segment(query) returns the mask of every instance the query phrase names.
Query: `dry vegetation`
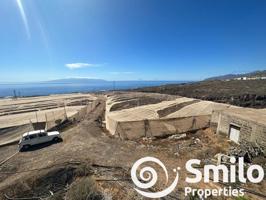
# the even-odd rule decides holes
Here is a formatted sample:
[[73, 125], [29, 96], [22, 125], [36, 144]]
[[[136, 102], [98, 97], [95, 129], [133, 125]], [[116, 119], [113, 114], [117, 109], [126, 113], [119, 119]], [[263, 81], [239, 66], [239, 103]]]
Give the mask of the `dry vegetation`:
[[224, 103], [228, 103], [234, 105], [245, 107], [260, 108], [266, 108], [266, 80], [233, 80], [229, 81], [219, 80], [214, 80], [212, 81], [205, 81], [185, 84], [167, 85], [156, 87], [149, 87], [136, 89], [136, 91], [157, 93], [166, 94], [177, 95], [205, 100], [207, 100]]

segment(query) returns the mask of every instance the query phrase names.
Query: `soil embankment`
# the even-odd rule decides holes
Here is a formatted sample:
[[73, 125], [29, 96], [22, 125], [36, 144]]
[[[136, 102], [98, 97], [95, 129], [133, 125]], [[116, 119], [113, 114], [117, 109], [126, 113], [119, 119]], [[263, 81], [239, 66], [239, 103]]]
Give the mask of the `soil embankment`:
[[223, 103], [227, 103], [233, 105], [244, 107], [257, 108], [266, 108], [266, 80], [232, 80], [228, 81], [222, 80], [215, 80], [211, 81], [205, 81], [183, 84], [179, 84], [167, 85], [155, 87], [148, 87], [136, 89], [135, 91], [143, 92], [156, 93], [176, 95], [187, 97], [213, 101]]

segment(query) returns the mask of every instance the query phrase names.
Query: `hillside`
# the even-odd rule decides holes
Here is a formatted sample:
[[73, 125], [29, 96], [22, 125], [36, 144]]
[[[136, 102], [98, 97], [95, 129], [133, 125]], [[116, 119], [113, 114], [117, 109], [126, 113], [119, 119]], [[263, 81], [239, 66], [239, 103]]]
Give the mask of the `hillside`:
[[228, 74], [220, 76], [211, 77], [204, 80], [221, 80], [232, 79], [244, 77], [252, 78], [257, 77], [266, 77], [266, 70], [262, 70], [264, 71], [255, 71], [247, 73], [237, 74]]
[[235, 80], [227, 81], [215, 80], [210, 81], [205, 81], [183, 84], [177, 84], [167, 85], [156, 87], [152, 87], [140, 88], [136, 91], [147, 92], [154, 92], [158, 93], [178, 95], [212, 101], [218, 102], [227, 103], [234, 105], [246, 107], [261, 108], [266, 108], [266, 80]]

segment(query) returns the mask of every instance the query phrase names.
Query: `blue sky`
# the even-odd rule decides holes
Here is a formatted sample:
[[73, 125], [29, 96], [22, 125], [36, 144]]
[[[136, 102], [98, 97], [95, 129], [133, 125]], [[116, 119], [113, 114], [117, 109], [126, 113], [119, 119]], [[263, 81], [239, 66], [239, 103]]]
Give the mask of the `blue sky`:
[[0, 82], [32, 81], [74, 77], [87, 77], [114, 80], [199, 80], [211, 76], [232, 73], [240, 73], [266, 69], [266, 0], [142, 0], [0, 0]]

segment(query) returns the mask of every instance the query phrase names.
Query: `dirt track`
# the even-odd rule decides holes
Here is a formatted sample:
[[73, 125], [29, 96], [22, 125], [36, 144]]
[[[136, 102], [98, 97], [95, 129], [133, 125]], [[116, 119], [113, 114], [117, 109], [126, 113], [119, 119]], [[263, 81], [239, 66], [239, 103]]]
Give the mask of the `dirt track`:
[[[3, 195], [8, 194], [11, 196], [18, 195], [17, 191], [23, 191], [31, 190], [35, 183], [34, 180], [45, 179], [45, 174], [55, 168], [59, 167], [64, 168], [68, 162], [81, 162], [93, 167], [95, 178], [106, 179], [117, 179], [122, 178], [127, 180], [121, 181], [109, 182], [101, 181], [98, 185], [104, 192], [110, 195], [114, 199], [143, 199], [133, 190], [134, 186], [130, 180], [130, 169], [132, 165], [136, 160], [145, 156], [151, 156], [159, 158], [169, 170], [170, 183], [176, 177], [171, 170], [179, 166], [183, 166], [186, 160], [197, 157], [203, 159], [208, 156], [211, 157], [225, 148], [215, 144], [227, 145], [206, 131], [202, 131], [184, 140], [178, 141], [174, 141], [167, 139], [162, 139], [154, 141], [145, 140], [141, 140], [137, 142], [129, 141], [122, 141], [117, 138], [113, 138], [108, 135], [101, 126], [100, 122], [103, 118], [105, 107], [105, 99], [100, 97], [100, 104], [93, 112], [89, 113], [83, 121], [63, 132], [62, 131], [63, 143], [53, 144], [44, 148], [35, 149], [28, 152], [19, 153], [0, 167], [0, 199], [5, 199]], [[17, 151], [17, 145], [0, 148], [0, 161], [11, 155]], [[163, 172], [159, 172], [159, 183], [156, 188], [160, 190], [165, 189]], [[184, 183], [178, 183], [178, 195], [182, 196], [182, 190]], [[197, 144], [193, 146], [194, 137], [201, 139], [201, 144]], [[172, 193], [172, 195], [164, 199], [173, 199], [177, 193]], [[177, 146], [182, 147], [180, 151], [177, 150]], [[178, 151], [180, 155], [173, 155]], [[182, 172], [181, 177], [187, 175]]]

